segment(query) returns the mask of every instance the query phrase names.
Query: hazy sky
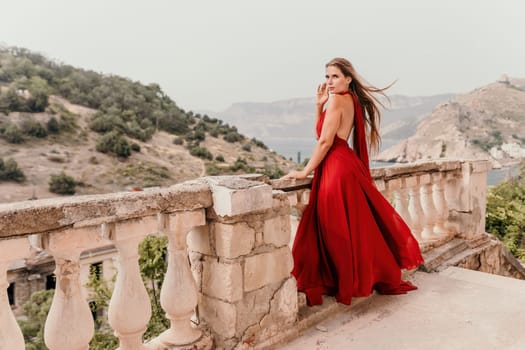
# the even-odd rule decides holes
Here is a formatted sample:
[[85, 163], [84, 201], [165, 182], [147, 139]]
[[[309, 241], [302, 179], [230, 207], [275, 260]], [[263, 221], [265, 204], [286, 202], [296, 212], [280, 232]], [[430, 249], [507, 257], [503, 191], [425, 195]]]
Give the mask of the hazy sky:
[[359, 0], [261, 0], [257, 1], [245, 0], [93, 0], [85, 1], [63, 0], [0, 0], [0, 44], [25, 47], [67, 64], [104, 73], [121, 75], [144, 83], [157, 82], [182, 108], [196, 110], [211, 109], [219, 112], [235, 102], [268, 102], [291, 98], [312, 96], [316, 86], [324, 78], [324, 64], [334, 56], [342, 56], [351, 60], [360, 74], [373, 84], [382, 86], [399, 79], [391, 93], [413, 95], [426, 95], [450, 92], [466, 92], [496, 80], [502, 75], [525, 77], [525, 1], [521, 0]]

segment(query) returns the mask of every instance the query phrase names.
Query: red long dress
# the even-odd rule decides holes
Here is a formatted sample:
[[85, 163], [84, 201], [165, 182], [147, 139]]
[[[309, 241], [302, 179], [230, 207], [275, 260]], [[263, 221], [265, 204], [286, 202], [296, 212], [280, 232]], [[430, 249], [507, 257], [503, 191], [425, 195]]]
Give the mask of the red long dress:
[[[370, 174], [363, 115], [363, 111], [355, 95], [351, 94], [355, 109], [353, 137], [353, 149], [349, 147], [347, 141], [336, 136], [330, 149], [315, 171], [308, 205], [304, 211], [295, 238], [292, 251], [294, 260], [293, 274], [297, 280], [298, 290], [306, 293], [308, 305], [322, 304], [322, 294], [334, 295], [337, 301], [349, 305], [353, 297], [367, 296], [375, 289], [382, 294], [402, 294], [417, 288], [409, 282], [401, 280], [401, 269], [412, 269], [423, 263], [418, 243], [411, 233], [410, 229], [397, 212], [376, 188]], [[320, 135], [325, 113], [323, 112], [316, 127], [318, 136]]]

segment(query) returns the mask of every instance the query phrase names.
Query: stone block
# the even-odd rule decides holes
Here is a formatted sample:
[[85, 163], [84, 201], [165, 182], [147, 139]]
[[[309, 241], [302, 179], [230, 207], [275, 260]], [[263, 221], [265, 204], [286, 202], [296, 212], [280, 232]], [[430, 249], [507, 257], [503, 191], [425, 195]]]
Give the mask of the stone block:
[[307, 205], [309, 202], [310, 192], [311, 192], [308, 188], [308, 190], [303, 191], [300, 197], [300, 203]]
[[206, 258], [203, 263], [202, 282], [202, 290], [206, 295], [221, 299], [230, 302], [234, 302], [242, 299], [243, 295], [242, 284], [242, 271], [240, 263], [224, 263], [210, 258]]
[[287, 192], [288, 200], [290, 204], [291, 207], [296, 206], [298, 202], [297, 193], [296, 191], [290, 191], [292, 192]]
[[199, 226], [194, 228], [188, 233], [187, 239], [187, 243], [189, 250], [193, 251], [208, 255], [211, 255], [210, 239], [209, 234], [209, 226]]
[[269, 286], [257, 290], [246, 293], [241, 301], [236, 304], [237, 308], [237, 315], [238, 325], [236, 331], [236, 335], [239, 336], [250, 326], [259, 323], [270, 310], [270, 301], [277, 287], [272, 288]]
[[250, 253], [253, 248], [255, 241], [255, 230], [243, 222], [232, 224], [215, 223], [213, 227], [215, 242], [216, 255], [232, 259]]
[[285, 325], [291, 324], [296, 320], [298, 313], [298, 295], [296, 282], [294, 278], [289, 278], [274, 295], [270, 303], [270, 311], [259, 324], [264, 328], [269, 328], [273, 326], [281, 327]]
[[213, 177], [207, 178], [212, 191], [213, 203], [213, 207], [216, 214], [220, 216], [231, 216], [240, 215], [272, 208], [272, 187], [263, 183], [232, 177], [221, 176], [223, 177]]
[[199, 314], [206, 322], [208, 326], [212, 329], [214, 333], [218, 334], [221, 338], [226, 339], [235, 336], [235, 332], [237, 323], [237, 314], [235, 305], [213, 298], [202, 295], [199, 305]]
[[251, 291], [262, 287], [269, 284], [277, 282], [290, 276], [290, 272], [293, 267], [293, 261], [291, 252], [288, 246], [286, 246], [270, 252], [259, 254], [245, 258], [244, 273], [244, 291]]
[[281, 215], [276, 217], [265, 220], [264, 225], [263, 233], [264, 237], [264, 243], [268, 244], [272, 244], [278, 247], [284, 246], [289, 244], [290, 240], [291, 229], [290, 220], [290, 216]]

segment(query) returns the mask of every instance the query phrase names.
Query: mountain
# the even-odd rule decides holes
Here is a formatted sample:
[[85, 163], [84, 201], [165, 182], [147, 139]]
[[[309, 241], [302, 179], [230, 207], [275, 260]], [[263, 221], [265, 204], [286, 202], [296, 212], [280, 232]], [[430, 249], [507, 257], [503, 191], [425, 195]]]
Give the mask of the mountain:
[[146, 187], [165, 186], [206, 175], [258, 172], [277, 178], [295, 165], [269, 149], [258, 139], [251, 139], [238, 132], [237, 128], [218, 119], [183, 110], [155, 84], [144, 85], [126, 78], [102, 74], [57, 63], [27, 49], [13, 48], [0, 48], [0, 203], [57, 196], [57, 187], [52, 189], [51, 182], [62, 188], [74, 187], [75, 194], [90, 194], [142, 189]]
[[[314, 98], [297, 98], [269, 103], [236, 103], [225, 110], [216, 114], [219, 118], [237, 126], [242, 133], [262, 140], [274, 150], [288, 157], [295, 157], [298, 151], [307, 156], [309, 155], [315, 142], [313, 122], [314, 118], [315, 102]], [[388, 108], [382, 111], [382, 117], [381, 128], [384, 144], [393, 144], [400, 140], [409, 136], [415, 132], [415, 126], [422, 119], [438, 104], [447, 101], [455, 95], [449, 94], [441, 94], [443, 95], [411, 97], [399, 95], [390, 96], [390, 102], [383, 100]]]
[[392, 147], [382, 152], [374, 159], [380, 161], [410, 162], [421, 159], [429, 159], [453, 157], [470, 158], [483, 158], [492, 160], [495, 167], [513, 163], [525, 157], [525, 79], [510, 79], [505, 77], [498, 81], [477, 89], [469, 93], [457, 96], [452, 100], [436, 107], [429, 116], [418, 124], [415, 134]]

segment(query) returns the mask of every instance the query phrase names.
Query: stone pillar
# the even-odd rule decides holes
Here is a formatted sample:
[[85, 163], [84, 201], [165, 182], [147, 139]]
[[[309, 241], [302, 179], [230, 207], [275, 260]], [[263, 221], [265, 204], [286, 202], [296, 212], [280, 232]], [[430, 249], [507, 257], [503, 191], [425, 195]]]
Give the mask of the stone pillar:
[[214, 202], [213, 208], [208, 214], [210, 228], [209, 232], [191, 233], [189, 242], [194, 261], [201, 261], [201, 273], [196, 274], [200, 280], [197, 284], [201, 286], [201, 299], [199, 303], [199, 312], [201, 319], [210, 327], [219, 348], [232, 349], [241, 343], [248, 347], [263, 343], [293, 323], [297, 316], [297, 292], [295, 281], [290, 275], [293, 262], [289, 246], [290, 236], [290, 203], [287, 194], [280, 191], [273, 191], [268, 184], [231, 177], [206, 178], [212, 190]]
[[44, 339], [47, 346], [50, 350], [87, 350], [90, 341], [94, 333], [94, 323], [90, 309], [83, 293], [80, 278], [80, 255], [83, 251], [96, 248], [105, 244], [99, 234], [97, 227], [83, 227], [85, 228], [68, 229], [63, 231], [48, 233], [42, 236], [43, 247], [55, 260], [56, 287], [51, 307], [47, 316], [44, 333]]
[[394, 206], [396, 210], [410, 228], [412, 225], [410, 215], [408, 208], [409, 204], [408, 191], [406, 187], [406, 182], [404, 178], [395, 179], [388, 181], [387, 186], [391, 192], [394, 192]]
[[486, 197], [487, 185], [487, 173], [491, 166], [489, 161], [483, 160], [474, 160], [462, 162], [461, 179], [459, 186], [459, 199], [458, 218], [460, 235], [468, 239], [472, 239], [476, 236], [485, 232]]
[[419, 177], [421, 188], [421, 200], [423, 212], [424, 213], [423, 220], [423, 229], [422, 236], [425, 241], [429, 241], [433, 240], [437, 238], [433, 230], [435, 224], [437, 220], [436, 210], [434, 204], [432, 184], [431, 178], [430, 174], [424, 174]]
[[159, 230], [169, 238], [168, 253], [168, 268], [162, 286], [160, 297], [161, 304], [171, 324], [170, 328], [161, 334], [155, 341], [165, 348], [170, 348], [174, 345], [187, 345], [199, 339], [203, 335], [200, 330], [191, 326], [191, 320], [198, 302], [198, 295], [196, 285], [189, 264], [186, 240], [187, 233], [192, 229], [198, 226], [202, 226], [206, 223], [204, 208], [199, 210], [169, 214], [159, 214]]
[[0, 244], [2, 252], [0, 259], [0, 349], [21, 350], [25, 350], [25, 345], [23, 336], [10, 307], [8, 298], [7, 289], [9, 285], [7, 278], [7, 270], [11, 263], [19, 259], [27, 258], [30, 254], [28, 238], [22, 238], [7, 240], [0, 240]]
[[139, 266], [138, 244], [149, 234], [156, 233], [158, 228], [157, 216], [106, 224], [102, 224], [102, 236], [115, 244], [118, 252], [117, 277], [108, 310], [108, 320], [120, 342], [120, 350], [133, 350], [146, 349], [142, 341], [142, 336], [146, 329], [151, 315], [151, 307], [149, 297], [141, 277]]
[[423, 217], [423, 211], [421, 206], [420, 195], [420, 189], [419, 180], [417, 176], [413, 176], [406, 179], [406, 184], [409, 190], [409, 205], [408, 209], [410, 214], [410, 220], [412, 232], [416, 238], [418, 242], [422, 243], [423, 241], [422, 237]]
[[433, 190], [433, 199], [435, 204], [436, 212], [436, 222], [434, 226], [434, 231], [438, 236], [443, 237], [449, 235], [449, 230], [445, 227], [445, 223], [448, 217], [448, 209], [447, 202], [445, 199], [445, 188], [444, 183], [446, 178], [446, 174], [442, 172], [432, 174]]

